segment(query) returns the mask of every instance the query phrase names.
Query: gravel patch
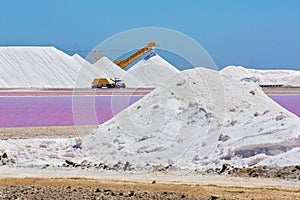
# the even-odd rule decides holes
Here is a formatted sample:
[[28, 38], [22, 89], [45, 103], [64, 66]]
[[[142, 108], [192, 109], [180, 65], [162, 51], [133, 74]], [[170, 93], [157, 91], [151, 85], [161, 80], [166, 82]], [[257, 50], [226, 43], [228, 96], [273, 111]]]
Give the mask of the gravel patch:
[[[68, 199], [89, 199], [93, 200], [100, 199], [113, 199], [111, 200], [118, 199], [180, 199], [185, 200], [200, 199], [202, 198], [192, 198], [185, 195], [166, 191], [162, 192], [150, 192], [128, 191], [105, 189], [101, 188], [93, 189], [73, 188], [69, 186], [58, 188], [45, 187], [31, 186], [10, 186], [8, 187], [0, 188], [0, 198], [7, 199], [30, 199], [34, 200], [45, 199], [55, 199], [59, 200]], [[206, 197], [201, 199], [207, 199]]]

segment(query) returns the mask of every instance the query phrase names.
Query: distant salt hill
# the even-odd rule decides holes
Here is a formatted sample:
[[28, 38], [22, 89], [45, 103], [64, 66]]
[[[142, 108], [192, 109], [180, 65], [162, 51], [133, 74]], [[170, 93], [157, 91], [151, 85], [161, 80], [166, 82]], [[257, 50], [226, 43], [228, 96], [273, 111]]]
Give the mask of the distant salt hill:
[[293, 86], [300, 87], [300, 75], [298, 75], [298, 76], [290, 80], [286, 85], [289, 86]]
[[[132, 67], [127, 71], [122, 69], [106, 57], [103, 57], [95, 63], [91, 64], [87, 61], [76, 54], [72, 57], [53, 47], [0, 47], [0, 88], [90, 88], [92, 81], [96, 78], [113, 78], [117, 77], [122, 79], [125, 83], [127, 87], [135, 88], [136, 87], [156, 87], [163, 84], [179, 72], [176, 68], [161, 57], [155, 53], [151, 53]], [[255, 82], [262, 85], [283, 85], [300, 86], [300, 71], [284, 70], [262, 70], [248, 69], [238, 66], [228, 66], [219, 73], [230, 76], [235, 79], [240, 80], [242, 79]]]
[[160, 85], [164, 85], [165, 82], [175, 75], [179, 73], [179, 70], [165, 60], [161, 57], [153, 52], [147, 56], [143, 59], [141, 60], [132, 67], [127, 71], [129, 75], [136, 78], [140, 83], [143, 83], [139, 86], [146, 87], [155, 87]]
[[72, 57], [81, 65], [82, 65], [83, 68], [88, 70], [92, 72], [96, 77], [109, 77], [109, 75], [102, 70], [93, 65], [79, 55], [78, 54], [74, 54]]
[[255, 82], [261, 85], [291, 85], [291, 84], [296, 82], [295, 80], [298, 75], [300, 79], [300, 71], [290, 70], [264, 70], [248, 69], [241, 66], [228, 66], [220, 71], [220, 73], [226, 75], [230, 76], [235, 79], [242, 80], [242, 79]]
[[76, 54], [72, 57], [53, 47], [32, 47], [0, 47], [0, 88], [91, 88], [91, 82], [96, 78], [113, 78], [117, 77], [122, 79], [128, 87], [150, 87], [162, 84], [179, 71], [163, 59], [157, 55], [154, 56], [149, 59], [145, 59], [136, 64], [128, 73], [115, 64], [106, 57], [103, 57], [94, 64], [91, 64], [80, 56]]
[[72, 88], [76, 87], [83, 88], [89, 88], [93, 79], [98, 76], [97, 69], [92, 67], [85, 68], [85, 65], [82, 65], [70, 56], [53, 47], [0, 47], [0, 87], [3, 88]]
[[114, 63], [111, 60], [104, 56], [95, 63], [92, 65], [102, 71], [107, 77], [105, 78], [122, 77], [126, 75], [126, 71], [122, 69]]

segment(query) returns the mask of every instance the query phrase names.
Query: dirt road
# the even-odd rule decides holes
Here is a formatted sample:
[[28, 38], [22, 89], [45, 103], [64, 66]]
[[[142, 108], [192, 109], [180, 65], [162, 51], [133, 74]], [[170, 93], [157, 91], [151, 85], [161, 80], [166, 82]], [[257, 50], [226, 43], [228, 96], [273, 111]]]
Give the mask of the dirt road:
[[69, 169], [65, 170], [59, 169], [51, 169], [6, 167], [2, 166], [0, 169], [0, 199], [21, 198], [33, 199], [33, 197], [40, 199], [47, 199], [51, 198], [60, 199], [123, 199], [121, 198], [138, 199], [236, 199], [300, 199], [300, 182], [296, 180], [290, 181], [279, 179], [273, 179], [234, 177], [219, 175], [201, 175], [193, 173], [181, 173], [127, 172], [101, 171], [89, 170]]
[[265, 199], [300, 199], [300, 188], [275, 187], [269, 186], [254, 186], [250, 187], [240, 186], [231, 186], [230, 184], [227, 186], [215, 184], [184, 184], [174, 183], [170, 184], [156, 183], [154, 181], [147, 183], [119, 181], [75, 178], [46, 178], [24, 178], [20, 179], [16, 178], [5, 178], [0, 180], [0, 198], [8, 199], [12, 198], [45, 199], [69, 199], [73, 198], [80, 199], [121, 199], [125, 198], [134, 199]]

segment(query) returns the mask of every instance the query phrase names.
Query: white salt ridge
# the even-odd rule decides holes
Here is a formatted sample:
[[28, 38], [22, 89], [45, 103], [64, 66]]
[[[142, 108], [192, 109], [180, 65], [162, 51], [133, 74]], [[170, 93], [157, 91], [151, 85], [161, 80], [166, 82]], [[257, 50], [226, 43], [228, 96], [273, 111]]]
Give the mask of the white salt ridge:
[[114, 164], [120, 160], [124, 162], [128, 161], [138, 166], [143, 167], [147, 165], [165, 165], [172, 164], [178, 167], [190, 169], [200, 168], [219, 167], [225, 162], [236, 166], [250, 166], [267, 164], [283, 166], [296, 164], [300, 164], [299, 147], [300, 119], [277, 104], [265, 95], [261, 89], [256, 83], [237, 80], [227, 75], [219, 76], [219, 72], [201, 68], [184, 71], [166, 82], [165, 86], [157, 89], [107, 122], [101, 125], [92, 133], [82, 138], [83, 142], [82, 149], [74, 150], [71, 146], [75, 143], [75, 139], [43, 140], [39, 139], [0, 141], [0, 150], [4, 149], [7, 153], [25, 165], [46, 163], [62, 164], [66, 158], [78, 162], [84, 160]]
[[105, 77], [107, 78], [122, 77], [126, 75], [126, 71], [125, 71], [118, 66], [106, 57], [104, 56], [95, 63], [93, 65], [97, 68], [104, 72], [109, 77]]
[[156, 54], [148, 59], [149, 60], [142, 59], [128, 70], [128, 74], [129, 74], [137, 79], [143, 84], [140, 86], [149, 87], [163, 86], [165, 82], [175, 75], [179, 73], [179, 70], [165, 60], [163, 58]]
[[299, 76], [300, 78], [300, 71], [292, 70], [264, 70], [248, 69], [241, 66], [228, 66], [221, 70], [220, 73], [223, 74], [231, 76], [231, 77], [239, 80], [242, 79], [251, 79], [261, 85], [287, 85], [291, 84], [291, 80], [295, 79], [295, 77]]
[[96, 77], [109, 77], [109, 75], [108, 75], [102, 70], [96, 67], [83, 58], [79, 55], [78, 54], [74, 54], [72, 57], [80, 64], [82, 65], [84, 69], [86, 69], [92, 72], [95, 76]]
[[289, 86], [293, 86], [300, 87], [300, 75], [298, 75], [298, 76], [290, 80], [286, 85]]
[[104, 56], [95, 63], [93, 65], [103, 73], [103, 76], [99, 77], [100, 78], [120, 78], [126, 85], [126, 87], [137, 87], [142, 84], [136, 79], [132, 76], [128, 74], [125, 70], [122, 69], [117, 65], [111, 61], [111, 60]]
[[[3, 88], [72, 88], [76, 86], [81, 88], [90, 87], [94, 75], [90, 70], [82, 69], [81, 65], [71, 57], [53, 47], [0, 47], [0, 87]], [[77, 76], [80, 72], [80, 77]]]

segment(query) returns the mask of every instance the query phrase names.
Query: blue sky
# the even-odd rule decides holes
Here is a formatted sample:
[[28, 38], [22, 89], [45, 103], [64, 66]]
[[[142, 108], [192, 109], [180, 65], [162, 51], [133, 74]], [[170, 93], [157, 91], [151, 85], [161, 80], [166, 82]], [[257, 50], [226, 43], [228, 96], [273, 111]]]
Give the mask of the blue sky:
[[140, 1], [128, 0], [124, 1], [78, 0], [0, 0], [0, 45], [49, 45], [54, 46], [70, 54], [78, 53], [84, 56], [99, 43], [114, 34], [130, 29], [142, 27], [162, 27], [176, 30], [190, 36], [202, 45], [212, 57], [219, 68], [229, 65], [241, 65], [252, 68], [271, 69], [300, 69], [300, 1], [296, 0], [207, 0], [164, 1], [158, 0]]

